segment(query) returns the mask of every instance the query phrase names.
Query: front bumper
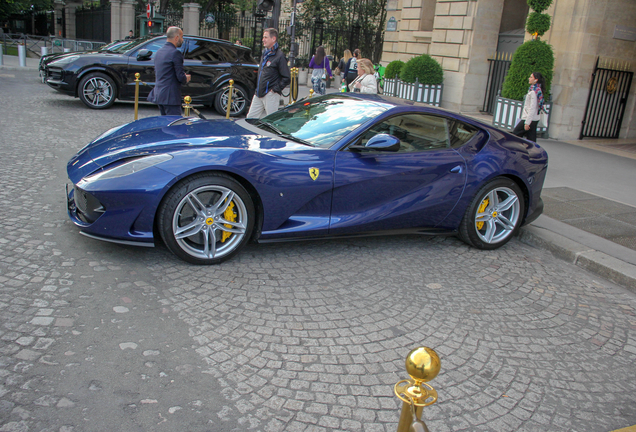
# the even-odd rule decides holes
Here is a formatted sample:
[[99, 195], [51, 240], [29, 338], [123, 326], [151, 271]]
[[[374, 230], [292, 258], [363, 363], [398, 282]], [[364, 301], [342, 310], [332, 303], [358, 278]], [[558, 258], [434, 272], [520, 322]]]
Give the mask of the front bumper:
[[75, 96], [75, 80], [76, 82], [75, 74], [65, 71], [59, 68], [48, 68], [48, 66], [45, 70], [45, 81], [48, 86], [56, 90], [71, 96]]

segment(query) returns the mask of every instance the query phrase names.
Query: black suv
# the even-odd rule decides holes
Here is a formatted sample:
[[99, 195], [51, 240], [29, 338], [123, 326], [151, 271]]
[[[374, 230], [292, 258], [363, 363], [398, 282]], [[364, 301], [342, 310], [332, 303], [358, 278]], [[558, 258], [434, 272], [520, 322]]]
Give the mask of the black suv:
[[[166, 36], [134, 40], [101, 52], [76, 53], [53, 61], [46, 65], [46, 83], [51, 87], [70, 96], [79, 97], [88, 108], [99, 109], [110, 108], [116, 99], [133, 101], [135, 93], [135, 73], [140, 73], [140, 100], [144, 101], [155, 83], [154, 61], [153, 54], [166, 43]], [[246, 113], [256, 88], [258, 73], [258, 63], [251, 57], [249, 48], [232, 44], [226, 41], [195, 36], [184, 36], [184, 44], [178, 49], [184, 54], [184, 69], [187, 74], [191, 74], [191, 81], [182, 87], [182, 96], [191, 96], [193, 103], [213, 106], [221, 114], [226, 115], [230, 79], [234, 80], [231, 115], [238, 116]]]

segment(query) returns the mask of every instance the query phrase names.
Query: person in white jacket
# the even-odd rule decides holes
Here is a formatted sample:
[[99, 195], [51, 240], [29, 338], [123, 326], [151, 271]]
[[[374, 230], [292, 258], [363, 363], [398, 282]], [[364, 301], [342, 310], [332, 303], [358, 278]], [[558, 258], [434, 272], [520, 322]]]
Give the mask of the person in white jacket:
[[358, 60], [358, 77], [348, 85], [351, 92], [357, 92], [371, 94], [377, 94], [377, 81], [374, 75], [374, 69], [371, 61], [363, 58]]
[[544, 79], [540, 72], [533, 72], [528, 79], [530, 85], [529, 90], [525, 97], [521, 120], [517, 124], [512, 132], [514, 135], [522, 137], [524, 136], [529, 140], [536, 142], [536, 130], [540, 117], [539, 113], [544, 110], [544, 100], [542, 91], [545, 87]]

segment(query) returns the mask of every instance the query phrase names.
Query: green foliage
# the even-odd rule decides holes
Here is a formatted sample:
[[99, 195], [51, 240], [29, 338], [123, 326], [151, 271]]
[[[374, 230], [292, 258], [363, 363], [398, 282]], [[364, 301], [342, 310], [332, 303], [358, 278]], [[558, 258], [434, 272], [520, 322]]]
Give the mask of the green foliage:
[[387, 65], [385, 72], [385, 78], [390, 79], [392, 79], [398, 76], [399, 76], [400, 72], [404, 66], [405, 64], [403, 61], [399, 60], [394, 60]]
[[551, 19], [550, 15], [542, 13], [537, 12], [533, 12], [528, 15], [526, 26], [526, 31], [531, 34], [537, 33], [539, 37], [543, 35], [550, 29]]
[[428, 55], [426, 54], [410, 59], [402, 68], [399, 76], [402, 81], [412, 83], [417, 79], [421, 84], [441, 84], [443, 81], [443, 71], [441, 65], [434, 59]]
[[10, 15], [25, 13], [31, 11], [35, 12], [51, 10], [53, 6], [53, 0], [0, 0], [0, 23], [2, 23], [9, 18]]
[[527, 0], [527, 2], [530, 7], [530, 8], [539, 13], [541, 13], [549, 8], [549, 7], [552, 3], [552, 0]]
[[503, 84], [502, 97], [522, 101], [528, 91], [529, 85], [528, 79], [533, 72], [539, 72], [543, 75], [545, 82], [545, 86], [542, 90], [545, 98], [550, 94], [551, 81], [553, 76], [554, 58], [552, 47], [544, 41], [536, 40], [530, 40], [519, 46], [514, 54], [510, 68]]

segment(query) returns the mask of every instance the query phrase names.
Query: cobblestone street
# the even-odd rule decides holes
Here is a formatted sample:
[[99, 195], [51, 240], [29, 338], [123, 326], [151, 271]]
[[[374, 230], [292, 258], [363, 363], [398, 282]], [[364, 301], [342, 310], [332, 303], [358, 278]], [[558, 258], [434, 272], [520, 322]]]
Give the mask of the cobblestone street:
[[[384, 237], [344, 240], [250, 245], [233, 260], [218, 266], [192, 266], [177, 259], [162, 245], [152, 249], [121, 246], [86, 238], [68, 219], [65, 206], [66, 163], [80, 148], [108, 129], [133, 119], [133, 104], [117, 103], [109, 110], [97, 111], [38, 82], [37, 72], [0, 70], [0, 391], [0, 432], [161, 431], [347, 431], [396, 432], [400, 406], [393, 392], [394, 383], [407, 377], [403, 362], [409, 350], [422, 345], [435, 349], [441, 358], [441, 373], [431, 383], [439, 393], [439, 401], [423, 410], [430, 431], [608, 431], [636, 424], [636, 294], [514, 239], [501, 250], [478, 251], [451, 237]], [[156, 106], [140, 106], [141, 118], [159, 114]], [[204, 116], [216, 117], [210, 109], [203, 109]]]

